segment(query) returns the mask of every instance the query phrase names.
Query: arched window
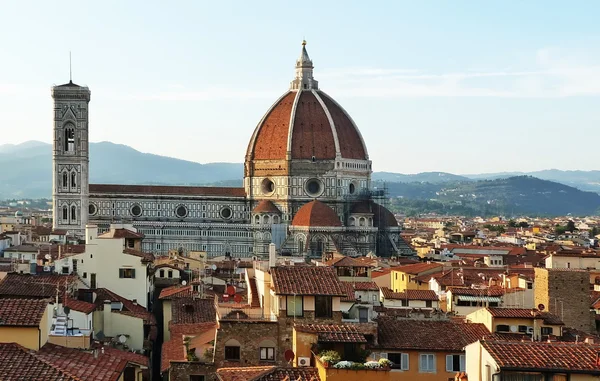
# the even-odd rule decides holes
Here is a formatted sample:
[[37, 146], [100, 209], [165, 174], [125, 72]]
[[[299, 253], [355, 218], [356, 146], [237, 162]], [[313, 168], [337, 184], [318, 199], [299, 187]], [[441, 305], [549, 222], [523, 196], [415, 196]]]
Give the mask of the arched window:
[[74, 171], [72, 172], [71, 173], [71, 186], [72, 188], [76, 188], [76, 172]]
[[241, 359], [240, 346], [241, 348], [240, 342], [234, 339], [229, 339], [225, 344], [224, 353], [225, 351], [225, 360], [231, 360], [238, 361]]
[[266, 214], [263, 218], [263, 222], [264, 224], [268, 224], [270, 223], [270, 219], [268, 215], [267, 217]]
[[62, 218], [64, 222], [68, 221], [68, 208], [67, 206], [63, 206], [63, 213]]
[[361, 226], [365, 226], [366, 221], [364, 217], [361, 217], [359, 221], [359, 225]]
[[354, 217], [350, 217], [349, 222], [349, 226], [355, 226], [355, 219]]
[[63, 172], [62, 181], [62, 187], [64, 188], [68, 188], [68, 176], [66, 172]]
[[278, 224], [279, 222], [279, 218], [278, 216], [274, 216], [273, 218], [273, 222], [274, 224]]
[[305, 249], [305, 244], [303, 239], [299, 239], [297, 242], [298, 253], [300, 254], [304, 253]]
[[70, 123], [65, 126], [64, 135], [64, 150], [67, 152], [74, 152], [75, 150], [75, 132], [74, 134], [75, 129], [73, 124]]
[[77, 220], [76, 215], [76, 206], [74, 205], [72, 206], [71, 207], [71, 221], [75, 221]]
[[255, 222], [256, 224], [260, 224], [260, 217], [261, 216], [257, 215], [255, 217]]

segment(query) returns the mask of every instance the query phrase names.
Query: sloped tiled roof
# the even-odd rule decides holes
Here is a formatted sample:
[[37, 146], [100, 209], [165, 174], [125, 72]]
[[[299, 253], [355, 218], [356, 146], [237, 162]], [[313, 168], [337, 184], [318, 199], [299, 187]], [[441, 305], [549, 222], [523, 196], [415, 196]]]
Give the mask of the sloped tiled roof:
[[118, 228], [116, 229], [112, 229], [107, 232], [102, 234], [97, 237], [100, 238], [111, 238], [118, 239], [122, 238], [131, 239], [140, 239], [144, 238], [144, 234], [140, 233], [124, 228]]
[[96, 310], [96, 305], [92, 303], [90, 303], [83, 301], [70, 298], [66, 298], [63, 302], [64, 307], [68, 307], [72, 310], [80, 312], [87, 314], [89, 314]]
[[443, 265], [439, 263], [435, 263], [418, 263], [401, 266], [397, 267], [392, 270], [398, 271], [413, 275], [418, 275], [425, 272], [435, 272], [435, 270], [442, 271]]
[[292, 226], [313, 227], [341, 227], [342, 225], [338, 216], [332, 208], [320, 201], [314, 200], [302, 206], [295, 215], [292, 221]]
[[139, 185], [128, 185], [106, 184], [89, 184], [89, 190], [91, 194], [105, 193], [130, 194], [150, 194], [171, 195], [194, 196], [237, 197], [245, 197], [245, 188], [221, 187], [206, 187], [184, 186]]
[[531, 319], [535, 318], [543, 319], [545, 324], [554, 325], [564, 325], [563, 321], [556, 315], [548, 312], [522, 308], [496, 308], [488, 307], [487, 309], [493, 317], [508, 318]]
[[208, 322], [216, 322], [216, 312], [214, 300], [210, 299], [180, 298], [173, 300], [171, 308], [172, 310], [172, 324], [192, 324]]
[[206, 323], [192, 324], [171, 324], [169, 328], [171, 335], [171, 339], [163, 343], [161, 355], [161, 373], [169, 369], [171, 361], [186, 361], [187, 358], [183, 341], [184, 336], [192, 336], [196, 337], [201, 336], [207, 333], [211, 333], [214, 340], [214, 333], [217, 327], [217, 324], [212, 322], [204, 322]]
[[378, 346], [383, 349], [406, 349], [440, 351], [462, 351], [464, 346], [483, 338], [490, 333], [483, 324], [475, 323], [466, 323], [450, 321], [408, 320], [398, 320], [388, 317], [378, 319]]
[[276, 294], [281, 295], [319, 295], [342, 296], [346, 295], [341, 285], [334, 268], [330, 267], [298, 266], [280, 266], [271, 269], [272, 283]]
[[373, 267], [373, 266], [367, 263], [361, 261], [357, 259], [350, 257], [345, 256], [341, 257], [335, 258], [325, 263], [328, 265], [332, 265], [334, 267]]
[[270, 213], [281, 214], [281, 211], [269, 200], [261, 200], [253, 210], [252, 213]]
[[63, 294], [65, 282], [68, 284], [76, 281], [77, 277], [73, 275], [33, 275], [27, 274], [9, 273], [0, 283], [0, 297], [19, 297], [42, 298], [52, 298], [56, 296], [56, 290], [58, 286], [60, 290], [59, 295]]
[[317, 334], [319, 342], [326, 342], [341, 343], [345, 342], [366, 343], [367, 341], [363, 334], [359, 332], [356, 326], [340, 324], [294, 324], [294, 330], [301, 332], [308, 332]]
[[320, 381], [318, 370], [315, 368], [289, 368], [270, 366], [258, 366], [256, 367], [247, 367], [221, 368], [217, 370], [217, 376], [219, 381]]
[[33, 352], [15, 343], [0, 343], [0, 373], [0, 380], [5, 381], [39, 380], [50, 381], [81, 381], [81, 380], [56, 367], [56, 366], [40, 358]]
[[153, 314], [148, 311], [144, 307], [105, 288], [99, 288], [92, 291], [97, 295], [95, 300], [96, 310], [102, 310], [104, 307], [104, 301], [109, 300], [112, 302], [121, 302], [124, 308], [120, 311], [113, 311], [116, 313], [120, 313], [125, 315], [139, 318], [144, 320], [144, 323], [150, 325], [156, 324], [156, 320]]
[[518, 342], [482, 341], [481, 344], [495, 360], [502, 370], [516, 369], [526, 369], [532, 371], [536, 370], [545, 371], [571, 371], [590, 372], [594, 374], [600, 374], [600, 366], [597, 361], [598, 352], [600, 351], [600, 346], [581, 343], [549, 342]]
[[381, 290], [385, 299], [396, 300], [410, 300], [433, 301], [438, 301], [439, 299], [435, 291], [431, 290], [406, 290], [403, 292], [394, 292], [390, 289], [386, 287], [382, 287]]
[[161, 290], [159, 297], [159, 299], [164, 300], [179, 298], [183, 297], [192, 298], [192, 285], [181, 286], [183, 285], [173, 285], [175, 286], [168, 287]]
[[498, 287], [494, 287], [483, 289], [464, 288], [456, 287], [449, 287], [447, 291], [451, 291], [453, 295], [476, 296], [501, 296], [505, 293], [503, 289]]
[[155, 258], [153, 254], [140, 251], [132, 249], [124, 249], [122, 253], [126, 254], [139, 257], [142, 259], [142, 262], [153, 262]]
[[50, 301], [43, 299], [0, 299], [0, 326], [39, 326], [45, 311]]

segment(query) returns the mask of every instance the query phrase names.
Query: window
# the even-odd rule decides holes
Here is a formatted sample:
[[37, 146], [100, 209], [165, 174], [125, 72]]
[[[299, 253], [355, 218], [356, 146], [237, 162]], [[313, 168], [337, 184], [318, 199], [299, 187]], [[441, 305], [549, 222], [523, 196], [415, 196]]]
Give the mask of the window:
[[238, 346], [225, 346], [225, 358], [226, 360], [230, 360], [239, 361], [240, 359], [240, 347]]
[[68, 221], [68, 208], [67, 206], [63, 206], [63, 211], [62, 215], [63, 214], [62, 218], [64, 222]]
[[168, 278], [173, 278], [173, 272], [172, 270], [168, 270]]
[[62, 266], [62, 274], [68, 274], [69, 272], [69, 267], [67, 266]]
[[510, 327], [507, 325], [497, 325], [496, 327], [496, 331], [499, 332], [508, 332], [510, 331]]
[[71, 175], [71, 188], [76, 188], [76, 172], [72, 172]]
[[135, 278], [135, 269], [127, 268], [121, 268], [123, 269], [119, 269], [119, 278], [128, 278], [132, 279]]
[[528, 327], [524, 325], [519, 325], [518, 328], [518, 332], [523, 333], [527, 333], [527, 329]]
[[332, 317], [332, 296], [324, 296], [317, 295], [315, 298], [315, 318], [328, 318]]
[[372, 300], [373, 302], [377, 302], [377, 300], [378, 296], [375, 294], [372, 295]]
[[160, 275], [158, 275], [162, 278], [164, 278], [165, 274], [164, 270], [162, 268], [159, 272]]
[[301, 296], [287, 296], [286, 300], [286, 304], [287, 316], [291, 316], [302, 317], [303, 315], [303, 297]]
[[63, 172], [62, 181], [62, 187], [64, 188], [68, 188], [68, 176], [66, 172]]
[[435, 355], [433, 354], [420, 354], [419, 357], [419, 371], [422, 372], [435, 372]]
[[529, 282], [527, 284], [527, 289], [532, 289], [533, 287], [533, 283]]
[[260, 350], [260, 360], [265, 361], [274, 361], [275, 359], [275, 348], [273, 347], [261, 347]]
[[75, 142], [74, 125], [72, 124], [68, 124], [64, 134], [64, 150], [67, 152], [74, 152], [75, 148]]
[[83, 277], [85, 280], [87, 277], [87, 272], [83, 272], [82, 278]]
[[553, 328], [551, 327], [542, 327], [541, 330], [541, 334], [544, 335], [552, 335], [553, 333]]
[[394, 369], [407, 370], [409, 370], [409, 357], [408, 353], [387, 353], [387, 359], [391, 361], [393, 363], [391, 367]]
[[426, 307], [427, 307], [431, 308], [432, 306], [432, 302], [433, 301], [430, 300], [426, 301]]
[[205, 376], [203, 375], [190, 375], [189, 377], [189, 381], [205, 381]]
[[464, 372], [465, 370], [465, 356], [463, 355], [447, 355], [446, 358], [446, 371], [449, 372]]
[[76, 206], [73, 205], [71, 208], [71, 219], [72, 221], [76, 221], [77, 217], [76, 219]]

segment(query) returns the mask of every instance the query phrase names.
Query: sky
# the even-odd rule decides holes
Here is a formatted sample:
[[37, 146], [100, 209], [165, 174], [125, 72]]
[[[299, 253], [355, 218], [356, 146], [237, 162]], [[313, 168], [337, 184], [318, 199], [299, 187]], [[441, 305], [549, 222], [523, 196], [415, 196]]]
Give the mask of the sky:
[[374, 170], [407, 173], [441, 171], [460, 174], [551, 169], [598, 170], [597, 147], [600, 140], [600, 2], [588, 1], [372, 1], [275, 1], [52, 1], [0, 1], [0, 144], [37, 140], [52, 141], [52, 111], [51, 86], [69, 81], [69, 54], [71, 50], [73, 82], [90, 87], [90, 140], [126, 144], [140, 151], [200, 162], [242, 162], [252, 131], [273, 102], [288, 89], [304, 38], [320, 88], [335, 98], [352, 116], [365, 139]]

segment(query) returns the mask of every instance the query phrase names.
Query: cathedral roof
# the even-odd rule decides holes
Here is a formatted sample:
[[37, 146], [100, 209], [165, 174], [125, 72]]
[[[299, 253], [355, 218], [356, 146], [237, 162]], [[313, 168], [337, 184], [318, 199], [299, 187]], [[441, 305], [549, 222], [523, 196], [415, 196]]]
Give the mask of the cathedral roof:
[[253, 210], [252, 212], [255, 213], [272, 213], [281, 214], [281, 212], [271, 201], [267, 200], [261, 200]]
[[195, 196], [236, 197], [245, 197], [245, 192], [244, 188], [223, 187], [170, 186], [146, 185], [128, 185], [106, 184], [90, 184], [89, 189], [90, 193], [95, 194], [101, 193], [120, 194], [137, 194], [177, 195]]
[[332, 160], [336, 158], [367, 160], [368, 156], [367, 150], [357, 127], [346, 111], [334, 100], [330, 96], [318, 89], [317, 81], [312, 77], [312, 63], [303, 44], [301, 56], [296, 63], [296, 77], [292, 82], [289, 91], [285, 93], [272, 105], [256, 128], [248, 147], [247, 158], [251, 160], [283, 160], [294, 159], [315, 160]]
[[350, 213], [373, 214], [373, 223], [375, 227], [383, 226], [384, 225], [390, 227], [397, 227], [398, 223], [393, 213], [386, 208], [374, 202], [370, 201], [363, 201], [353, 205]]
[[340, 219], [332, 208], [317, 200], [315, 200], [306, 204], [300, 208], [294, 217], [292, 222], [292, 226], [321, 227], [341, 227], [342, 225]]

